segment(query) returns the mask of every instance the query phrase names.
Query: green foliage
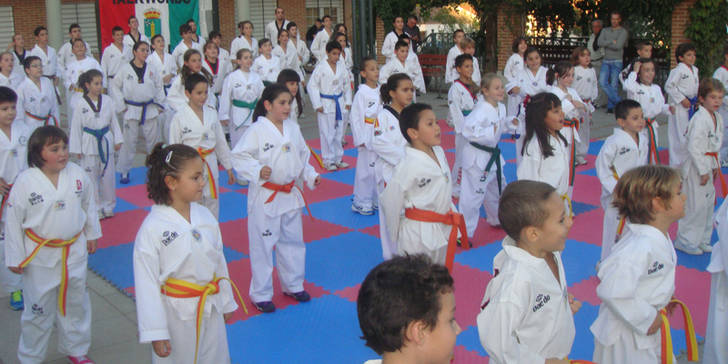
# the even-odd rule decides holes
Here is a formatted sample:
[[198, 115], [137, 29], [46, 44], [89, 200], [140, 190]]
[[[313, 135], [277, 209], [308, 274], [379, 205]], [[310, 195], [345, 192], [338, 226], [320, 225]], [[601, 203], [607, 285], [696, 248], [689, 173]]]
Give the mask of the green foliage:
[[725, 0], [698, 0], [693, 6], [690, 12], [690, 21], [684, 34], [692, 41], [696, 48], [697, 57], [696, 64], [702, 75], [711, 75], [717, 66], [723, 62], [723, 50], [726, 44], [726, 25], [728, 22], [728, 7]]
[[414, 0], [373, 0], [374, 13], [381, 18], [384, 24], [385, 31], [387, 32], [391, 31], [393, 27], [392, 23], [396, 16], [402, 16], [406, 22], [406, 17], [413, 13], [419, 3], [420, 6], [420, 15], [423, 17], [427, 17], [430, 8], [445, 6], [451, 3], [457, 3], [457, 1], [439, 0], [424, 0], [420, 1]]

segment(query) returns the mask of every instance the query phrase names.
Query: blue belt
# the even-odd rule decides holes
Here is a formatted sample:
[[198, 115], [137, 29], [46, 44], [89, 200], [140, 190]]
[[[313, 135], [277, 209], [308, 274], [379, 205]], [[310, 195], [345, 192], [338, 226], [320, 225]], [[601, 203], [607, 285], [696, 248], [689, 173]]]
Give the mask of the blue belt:
[[689, 115], [689, 119], [691, 119], [697, 110], [698, 97], [696, 96], [692, 98], [688, 98], [690, 105], [688, 111]]
[[333, 100], [335, 103], [336, 109], [335, 120], [340, 121], [338, 120], [343, 120], [343, 116], [339, 100], [343, 95], [343, 91], [337, 95], [328, 95], [321, 93], [320, 94], [321, 98]]
[[[98, 153], [102, 163], [104, 163], [104, 168], [102, 174], [104, 174], [108, 165], [109, 160], [110, 148], [108, 140], [104, 137], [110, 130], [109, 126], [99, 129], [94, 129], [86, 127], [83, 127], [83, 131], [91, 135], [96, 138], [98, 150]], [[107, 149], [104, 152], [104, 143]]]
[[171, 87], [171, 83], [170, 85], [165, 85], [164, 84], [163, 89], [166, 97], [168, 95], [168, 91]]
[[163, 109], [165, 108], [161, 105], [156, 103], [152, 100], [151, 100], [144, 102], [137, 102], [125, 99], [124, 100], [125, 104], [126, 104], [142, 108], [142, 112], [140, 120], [140, 125], [143, 125], [146, 119], [146, 115], [147, 107], [152, 104], [156, 105]]

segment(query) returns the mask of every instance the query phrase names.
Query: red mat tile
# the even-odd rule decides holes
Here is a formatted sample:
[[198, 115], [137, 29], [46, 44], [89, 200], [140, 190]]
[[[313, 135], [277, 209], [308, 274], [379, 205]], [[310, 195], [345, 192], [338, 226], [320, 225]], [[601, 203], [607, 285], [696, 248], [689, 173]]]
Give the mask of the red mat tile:
[[224, 245], [230, 248], [243, 253], [249, 256], [248, 237], [247, 217], [243, 219], [233, 220], [228, 222], [220, 223], [220, 227]]
[[323, 239], [342, 234], [352, 231], [352, 229], [325, 221], [307, 216], [303, 216], [302, 220], [303, 224], [303, 233], [305, 242], [310, 242]]
[[[699, 335], [704, 336], [707, 324], [707, 310], [709, 302], [710, 292], [710, 273], [684, 267], [679, 265], [676, 270], [676, 290], [674, 296], [686, 304], [690, 310], [692, 316], [696, 331]], [[682, 314], [676, 310], [673, 314], [670, 321], [673, 328], [684, 329]]]
[[360, 229], [357, 231], [376, 237], [378, 240], [380, 237], [380, 229], [378, 223], [377, 225], [371, 226], [364, 229]]
[[98, 249], [106, 248], [134, 242], [138, 231], [142, 223], [148, 212], [142, 209], [131, 210], [115, 214], [115, 216], [101, 221], [102, 236], [98, 241]]
[[121, 187], [116, 190], [117, 196], [134, 205], [138, 207], [148, 207], [154, 205], [153, 201], [147, 198], [147, 193], [146, 184], [137, 185], [126, 187]]
[[339, 182], [326, 178], [322, 178], [320, 185], [313, 190], [311, 190], [306, 187], [304, 191], [306, 201], [309, 205], [312, 204], [328, 200], [345, 196], [352, 195], [353, 191], [353, 186], [351, 185]]
[[580, 282], [572, 286], [568, 290], [568, 292], [574, 295], [577, 300], [588, 303], [595, 306], [599, 306], [601, 302], [596, 293], [596, 288], [599, 283], [599, 279], [595, 276], [593, 276], [588, 279]]
[[474, 234], [472, 243], [474, 247], [478, 247], [502, 240], [506, 235], [502, 229], [494, 227], [488, 224], [484, 218], [480, 218], [478, 221], [478, 226]]
[[576, 174], [574, 185], [573, 201], [585, 203], [596, 206], [600, 206], [601, 184], [598, 178], [594, 176], [580, 174]]
[[356, 302], [358, 297], [359, 289], [360, 291], [361, 284], [358, 284], [352, 287], [348, 287], [338, 291], [334, 292], [336, 295], [346, 299], [352, 302]]
[[492, 277], [490, 273], [481, 271], [477, 269], [455, 262], [454, 266], [455, 286], [455, 295], [457, 304], [457, 308], [455, 316], [459, 325], [463, 328], [476, 325], [476, 318], [480, 310], [480, 306], [486, 286]]
[[584, 213], [580, 214], [574, 217], [573, 224], [567, 238], [572, 239], [577, 241], [591, 244], [601, 246], [602, 238], [604, 211], [600, 208]]

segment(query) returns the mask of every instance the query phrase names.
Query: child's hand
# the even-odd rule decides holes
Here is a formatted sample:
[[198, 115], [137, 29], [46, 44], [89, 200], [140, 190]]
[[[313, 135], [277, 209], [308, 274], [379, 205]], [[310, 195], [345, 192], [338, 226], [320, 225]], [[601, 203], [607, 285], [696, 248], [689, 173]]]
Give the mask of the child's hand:
[[171, 348], [170, 341], [168, 340], [156, 340], [158, 341], [153, 341], [152, 344], [155, 354], [160, 357], [165, 357], [169, 356], [171, 352]]
[[316, 112], [321, 113], [325, 112], [323, 111], [323, 107], [320, 107], [316, 109]]
[[6, 183], [6, 182], [4, 179], [0, 178], [0, 194], [4, 196], [8, 194], [10, 190], [10, 185]]
[[680, 305], [676, 302], [672, 302], [672, 300], [665, 308], [666, 311], [668, 316], [671, 316], [675, 308]]
[[659, 312], [657, 312], [655, 319], [650, 327], [648, 328], [647, 335], [652, 335], [659, 331], [662, 326], [662, 321], [661, 316]]
[[272, 169], [268, 166], [264, 166], [260, 171], [260, 179], [264, 180], [268, 180], [270, 178], [272, 171]]
[[224, 322], [227, 324], [232, 323], [229, 321], [231, 321], [233, 314], [233, 312], [228, 312], [230, 313], [225, 313], [223, 314]]
[[673, 115], [674, 115], [676, 110], [674, 106], [669, 106], [669, 108], [668, 108], [670, 113]]
[[585, 104], [582, 103], [577, 101], [572, 101], [576, 109], [585, 110], [586, 110], [586, 108]]
[[519, 122], [518, 118], [514, 118], [512, 121], [512, 124], [516, 126], [520, 125], [519, 124]]
[[119, 144], [116, 144], [114, 148], [116, 150], [114, 151], [119, 151], [122, 145], [122, 143], [117, 143]]
[[641, 62], [637, 61], [639, 62], [635, 62], [633, 66], [633, 72], [635, 72], [635, 74], [639, 74], [639, 71], [641, 66]]
[[516, 95], [520, 93], [520, 87], [517, 86], [513, 88], [509, 92], [510, 95]]
[[227, 170], [228, 180], [228, 184], [234, 184], [236, 180], [235, 181], [235, 177], [232, 171], [233, 170]]
[[23, 268], [19, 267], [8, 267], [8, 269], [12, 272], [16, 274], [22, 274], [23, 272]]
[[163, 82], [165, 85], [169, 83], [171, 80], [173, 76], [174, 75], [170, 74], [163, 77]]
[[681, 101], [681, 105], [685, 108], [686, 108], [686, 109], [690, 107], [690, 101], [686, 98], [685, 98]]
[[316, 177], [314, 182], [314, 186], [319, 186], [321, 182], [321, 178], [320, 175]]
[[701, 186], [706, 185], [710, 178], [710, 175], [708, 174], [703, 174], [705, 175], [700, 175], [700, 184]]
[[579, 310], [581, 308], [582, 304], [580, 301], [576, 300], [575, 299], [573, 294], [568, 294], [569, 303], [572, 313], [572, 314], [576, 314]]
[[345, 108], [346, 110], [350, 110], [351, 108], [351, 106], [350, 105], [346, 105]]
[[87, 240], [87, 250], [89, 254], [94, 254], [97, 248], [97, 240], [93, 239], [95, 240]]
[[220, 120], [221, 125], [227, 127], [229, 124], [229, 120], [227, 119], [225, 120]]

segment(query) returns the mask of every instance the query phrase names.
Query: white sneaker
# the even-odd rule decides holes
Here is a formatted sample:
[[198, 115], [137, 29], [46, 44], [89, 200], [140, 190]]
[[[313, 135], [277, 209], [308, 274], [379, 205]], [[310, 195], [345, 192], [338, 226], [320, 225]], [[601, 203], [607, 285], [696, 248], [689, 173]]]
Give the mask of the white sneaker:
[[371, 208], [367, 208], [361, 207], [353, 203], [352, 203], [351, 207], [352, 211], [360, 214], [365, 216], [369, 216], [373, 214], [373, 210]]
[[241, 186], [248, 186], [249, 182], [245, 180], [237, 178], [235, 183]]
[[336, 163], [336, 166], [340, 169], [344, 169], [349, 167], [349, 164], [343, 161], [339, 161], [341, 162]]
[[704, 252], [708, 253], [711, 252], [712, 252], [712, 246], [708, 243], [701, 243], [698, 248]]
[[331, 164], [327, 166], [326, 165], [326, 170], [331, 171], [336, 171], [338, 169], [337, 164]]
[[703, 254], [703, 250], [698, 247], [689, 247], [679, 242], [674, 243], [676, 251], [677, 250], [679, 250], [687, 254], [692, 255], [701, 255]]

